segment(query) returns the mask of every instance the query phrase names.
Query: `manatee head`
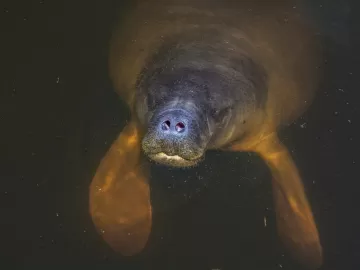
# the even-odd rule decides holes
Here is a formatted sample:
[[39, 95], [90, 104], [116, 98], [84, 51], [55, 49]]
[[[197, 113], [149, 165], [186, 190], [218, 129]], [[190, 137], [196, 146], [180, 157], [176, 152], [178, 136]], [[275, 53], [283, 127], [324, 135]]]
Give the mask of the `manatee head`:
[[[261, 66], [253, 61], [248, 54], [229, 51], [228, 44], [221, 39], [213, 41], [213, 35], [208, 34], [207, 38], [194, 36], [188, 37], [192, 42], [165, 43], [146, 64], [137, 81], [135, 109], [140, 122], [146, 131], [142, 141], [143, 152], [154, 161], [165, 165], [179, 167], [187, 167], [196, 165], [201, 161], [207, 149], [219, 149], [244, 133], [244, 129], [241, 124], [251, 116], [266, 96], [266, 76]], [[182, 36], [177, 38], [182, 41]]]
[[232, 126], [234, 113], [231, 109], [234, 104], [234, 92], [228, 87], [227, 82], [218, 72], [202, 70], [186, 69], [176, 69], [156, 74], [145, 79], [139, 84], [136, 109], [141, 122], [145, 128], [145, 132], [142, 142], [142, 150], [149, 158], [158, 163], [174, 167], [188, 167], [196, 165], [202, 160], [207, 149], [214, 148], [214, 142], [222, 137], [222, 130], [229, 130]]

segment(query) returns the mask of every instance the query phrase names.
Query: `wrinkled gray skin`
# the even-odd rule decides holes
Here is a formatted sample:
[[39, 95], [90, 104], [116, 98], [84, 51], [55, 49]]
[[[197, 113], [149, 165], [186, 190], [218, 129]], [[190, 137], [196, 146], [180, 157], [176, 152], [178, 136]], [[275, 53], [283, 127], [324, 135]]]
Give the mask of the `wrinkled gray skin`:
[[131, 14], [123, 24], [122, 34], [115, 33], [110, 58], [110, 72], [116, 88], [121, 96], [128, 102], [143, 131], [142, 146], [143, 152], [154, 161], [170, 166], [183, 167], [196, 165], [202, 158], [207, 149], [223, 149], [232, 144], [250, 137], [255, 138], [266, 123], [273, 125], [271, 132], [281, 123], [290, 122], [303, 112], [311, 101], [314, 90], [314, 65], [309, 64], [308, 59], [315, 59], [308, 48], [310, 38], [303, 25], [298, 21], [291, 1], [280, 0], [267, 2], [257, 0], [249, 1], [156, 0], [152, 1], [139, 1], [136, 14]]
[[220, 35], [215, 31], [197, 30], [192, 33], [186, 33], [186, 37], [179, 38], [175, 37], [171, 40], [165, 41], [155, 56], [149, 59], [138, 82], [136, 107], [138, 116], [142, 125], [146, 126], [148, 131], [144, 137], [142, 143], [143, 150], [151, 158], [160, 163], [175, 166], [190, 166], [196, 164], [202, 157], [206, 149], [219, 148], [242, 136], [245, 130], [243, 125], [256, 110], [263, 106], [267, 95], [266, 80], [266, 75], [262, 67], [243, 54], [229, 53], [229, 46], [236, 46], [236, 42], [229, 39], [226, 43], [216, 37]]

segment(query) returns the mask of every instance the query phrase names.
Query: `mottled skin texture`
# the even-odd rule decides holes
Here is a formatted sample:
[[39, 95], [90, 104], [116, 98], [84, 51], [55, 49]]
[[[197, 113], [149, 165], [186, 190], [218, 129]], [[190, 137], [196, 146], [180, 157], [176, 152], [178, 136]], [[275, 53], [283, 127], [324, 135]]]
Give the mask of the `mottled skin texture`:
[[110, 50], [110, 76], [119, 95], [127, 102], [132, 112], [132, 118], [113, 144], [100, 164], [90, 188], [90, 211], [95, 225], [112, 248], [124, 255], [132, 255], [139, 252], [144, 248], [151, 230], [152, 212], [149, 187], [148, 158], [167, 166], [186, 167], [198, 164], [208, 149], [219, 149], [231, 151], [252, 151], [257, 153], [265, 160], [273, 175], [273, 189], [279, 234], [293, 255], [310, 267], [316, 268], [321, 265], [322, 251], [316, 226], [298, 171], [290, 155], [277, 136], [277, 130], [281, 124], [289, 123], [298, 117], [310, 104], [317, 86], [318, 68], [318, 47], [310, 29], [303, 24], [300, 15], [295, 13], [290, 1], [251, 1], [247, 4], [240, 1], [193, 1], [181, 0], [155, 1], [140, 1], [114, 32]]
[[[143, 140], [143, 149], [146, 154], [155, 154], [161, 152], [175, 154], [185, 159], [189, 165], [194, 164], [201, 158], [207, 149], [221, 148], [244, 135], [246, 129], [244, 125], [258, 110], [263, 111], [267, 95], [266, 79], [265, 71], [247, 55], [233, 52], [231, 45], [235, 46], [237, 41], [230, 37], [224, 42], [221, 31], [206, 28], [188, 31], [181, 36], [171, 36], [169, 40], [164, 40], [156, 55], [149, 59], [138, 80], [136, 98], [136, 111], [140, 124], [147, 128], [147, 132]], [[158, 128], [162, 116], [170, 119], [174, 114], [165, 113], [170, 109], [175, 109], [187, 112], [187, 116], [179, 117], [178, 121], [190, 120], [185, 126], [188, 132], [186, 136], [177, 136], [176, 140], [164, 139], [162, 135], [169, 136]], [[177, 162], [176, 166], [184, 166], [186, 162]]]

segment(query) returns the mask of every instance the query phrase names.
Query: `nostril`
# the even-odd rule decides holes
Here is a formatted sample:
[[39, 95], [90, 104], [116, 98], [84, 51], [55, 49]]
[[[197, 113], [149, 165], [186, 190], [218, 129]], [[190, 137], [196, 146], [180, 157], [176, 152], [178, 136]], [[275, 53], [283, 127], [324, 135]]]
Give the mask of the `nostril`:
[[178, 122], [175, 126], [175, 130], [180, 133], [184, 131], [185, 129], [185, 124], [181, 122]]
[[163, 122], [161, 126], [162, 130], [165, 130], [163, 131], [168, 130], [170, 129], [171, 122], [168, 120], [167, 120]]

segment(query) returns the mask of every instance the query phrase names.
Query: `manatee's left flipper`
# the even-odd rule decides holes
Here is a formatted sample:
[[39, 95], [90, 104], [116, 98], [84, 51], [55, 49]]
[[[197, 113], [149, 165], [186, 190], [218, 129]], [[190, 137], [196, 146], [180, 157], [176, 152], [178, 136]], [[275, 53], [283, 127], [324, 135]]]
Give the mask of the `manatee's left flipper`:
[[148, 178], [148, 165], [146, 161], [141, 159], [141, 147], [139, 133], [135, 123], [132, 120], [124, 129], [108, 151], [106, 155], [101, 162], [94, 177], [90, 187], [90, 212], [94, 223], [97, 229], [107, 243], [116, 251], [125, 256], [131, 256], [141, 251], [146, 244], [151, 230], [152, 218], [151, 212], [150, 193]]
[[[253, 144], [252, 143], [250, 148], [241, 150], [245, 150], [257, 152], [265, 161], [269, 167], [273, 177], [272, 184], [278, 232], [284, 243], [290, 250], [294, 257], [299, 259], [303, 263], [312, 268], [317, 268], [321, 266], [322, 262], [322, 248], [320, 243], [318, 231], [315, 223], [311, 209], [305, 193], [303, 185], [297, 169], [287, 149], [279, 140], [275, 132]], [[232, 150], [240, 150], [237, 145], [233, 145]]]

